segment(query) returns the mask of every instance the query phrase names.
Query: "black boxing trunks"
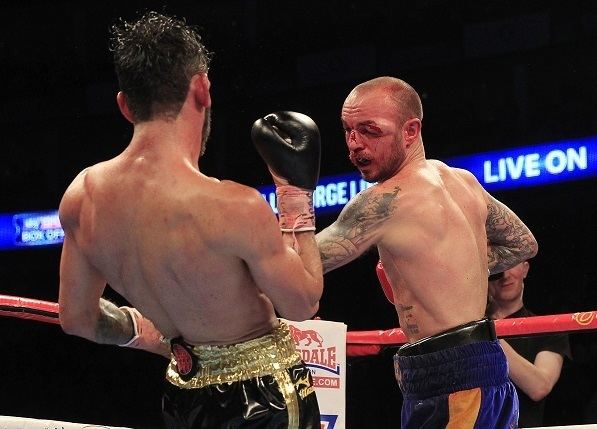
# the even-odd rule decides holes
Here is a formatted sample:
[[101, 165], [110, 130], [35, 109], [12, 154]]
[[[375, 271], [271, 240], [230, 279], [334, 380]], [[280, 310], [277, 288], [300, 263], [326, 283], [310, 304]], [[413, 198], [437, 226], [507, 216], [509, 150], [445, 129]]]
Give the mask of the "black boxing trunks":
[[167, 382], [162, 400], [162, 414], [167, 428], [190, 429], [241, 428], [320, 429], [320, 414], [310, 372], [299, 357], [287, 325], [281, 323], [276, 329], [261, 337], [237, 344], [222, 346], [190, 346], [179, 339], [171, 341], [172, 357], [166, 373]]
[[485, 319], [453, 328], [447, 331], [401, 347], [394, 358], [396, 378], [403, 393], [401, 424], [402, 429], [427, 427], [432, 428], [497, 428], [506, 429], [518, 427], [518, 400], [515, 388], [508, 378], [508, 367], [505, 355], [495, 335], [493, 321]]

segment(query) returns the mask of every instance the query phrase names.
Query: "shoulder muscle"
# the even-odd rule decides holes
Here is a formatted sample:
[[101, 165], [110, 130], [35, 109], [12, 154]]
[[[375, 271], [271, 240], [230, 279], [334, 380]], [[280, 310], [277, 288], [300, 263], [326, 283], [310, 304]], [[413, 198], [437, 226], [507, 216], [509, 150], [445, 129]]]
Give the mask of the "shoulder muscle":
[[86, 168], [79, 173], [71, 183], [65, 192], [61, 200], [59, 207], [59, 218], [63, 229], [67, 229], [79, 222], [78, 221], [81, 206], [85, 193], [85, 186], [84, 181], [89, 168]]
[[283, 243], [275, 214], [272, 209], [259, 192], [253, 188], [229, 181], [222, 181], [222, 192], [226, 200], [224, 213], [220, 214], [222, 219], [228, 218], [226, 228], [230, 233], [220, 238], [220, 245], [225, 247], [229, 253], [234, 254], [244, 259], [252, 257], [251, 253], [257, 252], [261, 254], [280, 251]]

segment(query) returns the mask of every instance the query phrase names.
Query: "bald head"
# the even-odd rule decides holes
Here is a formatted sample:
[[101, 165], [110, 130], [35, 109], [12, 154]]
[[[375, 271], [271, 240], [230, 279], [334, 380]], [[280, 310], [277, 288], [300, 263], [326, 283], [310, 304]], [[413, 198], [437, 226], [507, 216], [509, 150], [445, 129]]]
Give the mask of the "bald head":
[[385, 76], [380, 77], [361, 83], [354, 88], [349, 95], [349, 97], [365, 93], [371, 91], [382, 91], [395, 103], [398, 115], [404, 121], [414, 118], [423, 119], [423, 110], [421, 101], [419, 96], [412, 86], [400, 79], [392, 77]]

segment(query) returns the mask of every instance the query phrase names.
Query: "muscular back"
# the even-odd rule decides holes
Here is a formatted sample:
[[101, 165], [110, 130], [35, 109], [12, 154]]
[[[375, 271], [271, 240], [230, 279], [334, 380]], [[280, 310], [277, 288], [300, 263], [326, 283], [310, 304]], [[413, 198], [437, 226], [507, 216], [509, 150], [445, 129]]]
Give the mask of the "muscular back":
[[[396, 307], [403, 328], [412, 341], [472, 320], [481, 318], [484, 312], [487, 292], [487, 238], [485, 230], [487, 206], [482, 189], [470, 174], [462, 170], [452, 169], [439, 162], [426, 161], [425, 165], [393, 184], [401, 189], [389, 207], [393, 214], [380, 229], [381, 236], [378, 245], [380, 256], [394, 289]], [[392, 185], [384, 182], [384, 187]]]
[[217, 344], [238, 342], [268, 332], [276, 322], [272, 303], [257, 287], [249, 269], [241, 257], [245, 247], [260, 240], [255, 222], [260, 222], [259, 230], [269, 232], [269, 228], [279, 233], [271, 210], [256, 191], [231, 182], [222, 182], [206, 177], [181, 160], [178, 164], [145, 157], [128, 157], [123, 155], [83, 171], [68, 191], [64, 198], [75, 202], [71, 215], [76, 219], [73, 234], [81, 252], [105, 279], [107, 283], [153, 321], [160, 331], [167, 337], [182, 335], [188, 342]]
[[347, 262], [373, 245], [377, 245], [382, 262], [394, 290], [395, 302], [401, 325], [411, 342], [475, 319], [482, 317], [486, 303], [487, 285], [487, 238], [485, 230], [487, 214], [487, 203], [482, 188], [470, 173], [449, 167], [437, 161], [421, 160], [396, 176], [361, 193], [344, 210], [337, 222], [317, 237], [326, 271]]

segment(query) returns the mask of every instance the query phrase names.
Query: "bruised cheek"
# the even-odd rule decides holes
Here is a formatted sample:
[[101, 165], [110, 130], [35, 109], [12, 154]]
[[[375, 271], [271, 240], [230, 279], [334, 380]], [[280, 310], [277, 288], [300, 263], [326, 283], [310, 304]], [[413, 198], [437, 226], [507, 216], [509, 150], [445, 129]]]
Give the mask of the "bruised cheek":
[[371, 147], [372, 151], [373, 151], [378, 162], [382, 163], [386, 163], [387, 161], [391, 160], [391, 153], [387, 150], [383, 150], [386, 149], [383, 144], [384, 143], [378, 143], [376, 142], [374, 146]]
[[384, 162], [388, 160], [389, 158], [388, 153], [385, 151], [383, 151], [379, 150], [381, 151], [376, 151], [377, 158], [380, 162]]

